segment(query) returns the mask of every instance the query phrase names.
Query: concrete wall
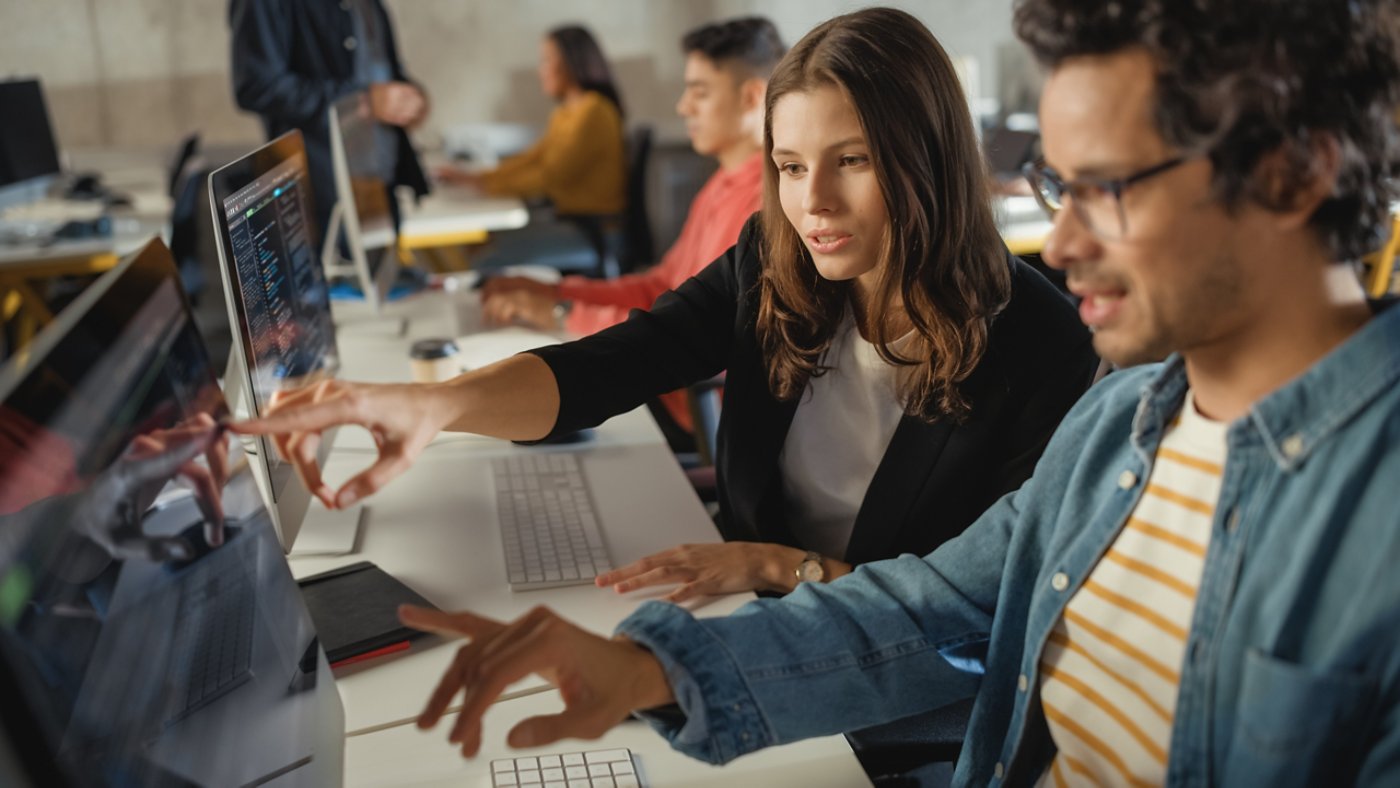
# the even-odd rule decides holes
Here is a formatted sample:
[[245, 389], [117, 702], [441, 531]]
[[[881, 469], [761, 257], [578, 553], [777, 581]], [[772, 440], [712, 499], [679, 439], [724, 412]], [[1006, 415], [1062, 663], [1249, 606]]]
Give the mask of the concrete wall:
[[[69, 148], [173, 146], [183, 134], [199, 129], [210, 143], [240, 144], [261, 139], [257, 121], [235, 109], [229, 92], [226, 0], [0, 0], [0, 75], [37, 74], [44, 82], [61, 145]], [[557, 24], [587, 20], [614, 61], [632, 120], [669, 121], [682, 76], [676, 42], [685, 31], [707, 20], [748, 13], [768, 14], [791, 43], [822, 18], [869, 4], [852, 0], [595, 0], [587, 3], [558, 0], [386, 0], [397, 23], [400, 48], [410, 72], [429, 89], [434, 103], [434, 116], [418, 136], [429, 145], [440, 139], [442, 127], [465, 122], [500, 121], [543, 123], [550, 105], [539, 93], [534, 75], [537, 41], [543, 31]], [[1010, 0], [892, 2], [923, 19], [954, 55], [971, 55], [979, 61], [983, 96], [995, 95], [999, 50], [1010, 42]]]

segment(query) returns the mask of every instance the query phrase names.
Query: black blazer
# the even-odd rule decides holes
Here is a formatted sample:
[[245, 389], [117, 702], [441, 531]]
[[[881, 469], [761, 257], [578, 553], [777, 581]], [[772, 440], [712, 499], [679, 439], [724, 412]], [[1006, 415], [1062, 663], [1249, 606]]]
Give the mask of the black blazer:
[[[231, 68], [235, 98], [239, 107], [260, 115], [269, 140], [292, 129], [302, 130], [307, 150], [308, 168], [316, 203], [319, 231], [323, 233], [336, 194], [330, 155], [329, 107], [338, 99], [366, 86], [355, 81], [354, 54], [345, 44], [355, 33], [349, 3], [329, 0], [230, 0]], [[393, 183], [411, 186], [419, 196], [428, 192], [428, 184], [405, 130], [394, 128], [399, 156]], [[387, 43], [386, 54], [394, 79], [411, 82], [401, 67], [389, 17], [381, 3], [377, 0], [373, 4]]]
[[[906, 553], [924, 554], [960, 533], [1002, 495], [1017, 488], [1029, 475], [1061, 418], [1089, 385], [1098, 365], [1089, 336], [1068, 299], [1035, 270], [1007, 253], [1013, 281], [1010, 302], [993, 323], [988, 350], [962, 388], [972, 404], [972, 415], [961, 424], [944, 419], [928, 424], [906, 414], [900, 422], [862, 502], [844, 560], [856, 564]], [[649, 312], [634, 311], [626, 322], [576, 342], [532, 351], [552, 367], [562, 398], [555, 433], [591, 426], [660, 394], [727, 371], [715, 459], [724, 539], [774, 542], [801, 547], [786, 519], [778, 459], [798, 403], [773, 398], [755, 328], [759, 291], [761, 234], [752, 218], [732, 249], [678, 289], [659, 298]]]

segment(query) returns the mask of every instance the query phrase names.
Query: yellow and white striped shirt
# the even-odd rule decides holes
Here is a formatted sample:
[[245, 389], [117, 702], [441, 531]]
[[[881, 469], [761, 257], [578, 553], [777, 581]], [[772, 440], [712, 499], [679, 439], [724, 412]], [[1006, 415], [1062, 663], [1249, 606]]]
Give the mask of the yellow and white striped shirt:
[[1165, 778], [1181, 667], [1210, 537], [1226, 453], [1226, 423], [1209, 421], [1196, 411], [1189, 391], [1180, 414], [1165, 434], [1143, 496], [1121, 533], [1069, 602], [1042, 655], [1040, 697], [1057, 755], [1039, 783], [1044, 786], [1099, 785], [1161, 785]]

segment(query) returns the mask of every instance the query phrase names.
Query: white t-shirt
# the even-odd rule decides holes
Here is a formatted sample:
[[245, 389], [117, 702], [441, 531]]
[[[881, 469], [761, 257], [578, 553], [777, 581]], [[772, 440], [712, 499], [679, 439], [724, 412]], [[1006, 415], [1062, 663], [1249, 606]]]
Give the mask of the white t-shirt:
[[[800, 545], [829, 557], [844, 558], [856, 517], [872, 479], [904, 412], [897, 393], [897, 368], [880, 359], [875, 346], [861, 337], [849, 308], [823, 363], [833, 369], [811, 380], [802, 394], [778, 462], [783, 479], [787, 519]], [[912, 337], [912, 332], [892, 344], [896, 351]]]

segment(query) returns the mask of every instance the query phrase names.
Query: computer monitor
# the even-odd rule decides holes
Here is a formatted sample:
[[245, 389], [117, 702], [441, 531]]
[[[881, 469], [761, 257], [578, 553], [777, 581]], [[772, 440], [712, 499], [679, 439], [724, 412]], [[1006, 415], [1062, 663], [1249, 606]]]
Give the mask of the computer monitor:
[[[319, 235], [314, 224], [306, 155], [300, 132], [292, 131], [210, 174], [209, 188], [216, 240], [233, 338], [224, 389], [251, 415], [264, 415], [275, 392], [334, 377], [339, 361], [326, 281], [316, 256]], [[326, 520], [326, 528], [354, 531], [361, 512], [330, 512], [317, 502], [296, 476], [292, 465], [281, 458], [267, 438], [257, 438], [252, 451], [264, 480], [282, 545], [290, 552], [309, 513]], [[327, 432], [320, 444], [320, 461], [326, 460], [335, 435]]]
[[0, 696], [0, 715], [35, 784], [95, 785], [154, 786], [289, 784], [311, 786], [339, 784], [343, 771], [344, 712], [326, 660], [241, 448], [224, 427], [230, 416], [189, 309], [169, 250], [157, 239], [96, 281], [35, 339], [30, 351], [0, 370]]
[[35, 78], [0, 82], [0, 166], [0, 207], [36, 200], [44, 196], [60, 172], [58, 151], [41, 85]]
[[[337, 191], [323, 250], [326, 271], [351, 274], [358, 282], [366, 300], [376, 312], [387, 302], [399, 271], [395, 220], [390, 201], [392, 194], [389, 187], [393, 174], [390, 169], [397, 140], [371, 114], [367, 92], [357, 92], [334, 102], [329, 111], [332, 159]], [[342, 229], [350, 262], [343, 263], [337, 242]]]

